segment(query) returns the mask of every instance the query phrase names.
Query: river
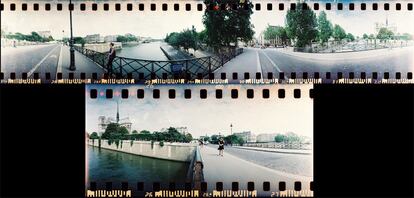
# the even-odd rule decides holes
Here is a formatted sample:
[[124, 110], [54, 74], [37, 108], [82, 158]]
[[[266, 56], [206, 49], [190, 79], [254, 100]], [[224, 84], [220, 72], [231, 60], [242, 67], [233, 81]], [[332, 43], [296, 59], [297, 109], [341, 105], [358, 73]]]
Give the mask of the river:
[[112, 182], [113, 189], [121, 189], [121, 182], [128, 182], [129, 188], [136, 191], [137, 182], [144, 182], [145, 191], [152, 191], [152, 182], [162, 182], [162, 187], [168, 187], [169, 182], [173, 182], [182, 183], [184, 186], [185, 179], [189, 165], [188, 163], [171, 161], [146, 157], [130, 154], [104, 149], [100, 149], [96, 147], [88, 146], [87, 151], [88, 170], [87, 175], [88, 179], [86, 184], [88, 188], [91, 181], [97, 183], [97, 189], [105, 189], [105, 182]]
[[157, 42], [143, 43], [133, 46], [124, 45], [122, 49], [118, 51], [117, 52], [117, 56], [128, 58], [140, 59], [149, 60], [165, 61], [168, 60], [168, 59], [161, 50], [160, 47], [161, 46], [166, 43], [158, 41]]

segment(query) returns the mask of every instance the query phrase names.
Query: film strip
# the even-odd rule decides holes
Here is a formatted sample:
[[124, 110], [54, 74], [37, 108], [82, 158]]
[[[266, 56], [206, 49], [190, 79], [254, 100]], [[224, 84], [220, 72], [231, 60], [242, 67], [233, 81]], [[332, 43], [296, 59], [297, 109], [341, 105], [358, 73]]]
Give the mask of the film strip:
[[[178, 185], [174, 182], [169, 182], [166, 190], [162, 190], [160, 182], [149, 183], [141, 182], [134, 183], [137, 189], [135, 193], [149, 197], [159, 196], [164, 197], [177, 197], [177, 195], [181, 197], [226, 197], [229, 195], [240, 197], [254, 197], [256, 195], [256, 189], [261, 188], [266, 192], [271, 191], [271, 186], [276, 184], [278, 192], [271, 192], [271, 197], [292, 197], [300, 195], [304, 197], [309, 197], [313, 196], [313, 181], [308, 184], [304, 184], [299, 181], [293, 183], [294, 190], [288, 191], [286, 188], [287, 184], [284, 181], [273, 183], [266, 181], [258, 185], [260, 186], [255, 186], [255, 182], [247, 182], [247, 190], [239, 190], [239, 182], [231, 182], [231, 190], [223, 190], [223, 182], [216, 182], [214, 193], [208, 193], [208, 184], [205, 182], [201, 182], [199, 191], [194, 191], [191, 182], [187, 182], [182, 185]], [[90, 188], [87, 193], [87, 197], [101, 197], [113, 192], [113, 187], [112, 182], [105, 182], [105, 190], [98, 190], [96, 182], [90, 182]], [[130, 190], [131, 184], [122, 181], [120, 190], [115, 190], [116, 193], [125, 197], [132, 196], [132, 190]], [[309, 185], [309, 192], [304, 192], [301, 191], [303, 185]], [[146, 185], [152, 187], [152, 191], [146, 191]]]
[[[87, 196], [102, 196], [112, 192], [128, 196], [149, 196], [224, 197], [239, 196], [243, 197], [284, 196], [313, 196], [313, 135], [312, 128], [313, 106], [313, 88], [312, 84], [296, 85], [185, 85], [131, 85], [123, 84], [117, 85], [87, 84], [86, 89], [86, 188]], [[271, 120], [279, 120], [276, 127]]]
[[[212, 83], [225, 84], [286, 84], [321, 83], [412, 83], [413, 61], [413, 28], [409, 19], [413, 19], [412, 2], [351, 2], [347, 3], [313, 2], [298, 2], [245, 1], [227, 0], [229, 1], [131, 2], [50, 2], [46, 1], [34, 2], [24, 2], [5, 1], [1, 3], [2, 25], [2, 42], [0, 79], [2, 83], [75, 83], [186, 84]], [[295, 17], [306, 18], [306, 23], [298, 23]], [[28, 24], [23, 26], [17, 24]]]

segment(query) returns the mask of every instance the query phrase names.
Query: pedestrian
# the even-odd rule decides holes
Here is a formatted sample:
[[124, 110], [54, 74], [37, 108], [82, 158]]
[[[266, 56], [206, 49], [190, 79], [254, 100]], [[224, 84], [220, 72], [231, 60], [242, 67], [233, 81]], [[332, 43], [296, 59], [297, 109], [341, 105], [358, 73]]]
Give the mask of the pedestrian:
[[116, 52], [114, 47], [114, 43], [111, 42], [110, 44], [110, 48], [108, 54], [108, 60], [107, 65], [106, 65], [109, 72], [110, 74], [112, 71], [112, 63], [114, 59], [116, 56]]
[[219, 156], [223, 156], [224, 148], [224, 142], [223, 138], [220, 138], [218, 142], [219, 146], [218, 148], [219, 152]]

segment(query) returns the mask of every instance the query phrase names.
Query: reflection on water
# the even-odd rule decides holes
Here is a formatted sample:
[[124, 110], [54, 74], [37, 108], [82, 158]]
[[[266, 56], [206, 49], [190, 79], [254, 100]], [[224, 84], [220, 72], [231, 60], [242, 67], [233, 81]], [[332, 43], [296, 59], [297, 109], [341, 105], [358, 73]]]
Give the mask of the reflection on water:
[[117, 51], [117, 56], [128, 58], [142, 59], [149, 60], [156, 60], [160, 61], [165, 60], [163, 61], [168, 60], [168, 59], [161, 50], [160, 47], [164, 43], [162, 42], [152, 42], [148, 43], [142, 43], [138, 45], [134, 46], [130, 46], [124, 45], [122, 49], [118, 53]]
[[[96, 147], [88, 146], [88, 179], [87, 186], [89, 187], [90, 182], [96, 182], [98, 188], [105, 189], [105, 182], [113, 182], [113, 189], [120, 188], [122, 182], [128, 182], [130, 187], [134, 189], [137, 182], [171, 182], [171, 181], [184, 183], [189, 165], [187, 163], [163, 160], [135, 155], [104, 149], [100, 149]], [[146, 187], [150, 187], [148, 184]]]

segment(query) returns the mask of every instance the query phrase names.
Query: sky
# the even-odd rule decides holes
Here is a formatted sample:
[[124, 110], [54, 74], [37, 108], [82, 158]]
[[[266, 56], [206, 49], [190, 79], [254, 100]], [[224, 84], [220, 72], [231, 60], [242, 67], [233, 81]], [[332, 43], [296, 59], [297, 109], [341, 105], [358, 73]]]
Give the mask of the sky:
[[[98, 121], [98, 117], [102, 115], [115, 118], [116, 114], [116, 101], [119, 101], [120, 114], [120, 118], [128, 117], [132, 123], [132, 129], [139, 131], [143, 130], [156, 131], [170, 126], [177, 127], [186, 126], [193, 137], [198, 137], [202, 135], [210, 135], [215, 134], [230, 135], [230, 124], [233, 124], [233, 132], [250, 131], [256, 135], [266, 133], [281, 133], [292, 132], [312, 138], [313, 134], [313, 102], [311, 98], [305, 96], [300, 99], [293, 99], [293, 88], [299, 89], [299, 85], [280, 85], [266, 86], [270, 91], [271, 98], [267, 99], [260, 98], [261, 91], [257, 86], [251, 85], [222, 85], [218, 86], [212, 85], [186, 85], [174, 86], [162, 85], [157, 86], [161, 93], [161, 99], [152, 99], [152, 88], [146, 88], [142, 85], [87, 85], [87, 90], [94, 89], [104, 93], [106, 89], [113, 89], [114, 93], [123, 89], [128, 89], [130, 93], [135, 93], [138, 88], [145, 88], [145, 95], [144, 99], [139, 99], [135, 96], [131, 96], [127, 99], [121, 99], [117, 96], [112, 99], [101, 97], [94, 99], [86, 96], [86, 132], [91, 133], [97, 130]], [[251, 99], [242, 96], [249, 87], [255, 89], [255, 98]], [[231, 89], [239, 89], [239, 99], [230, 99], [229, 94]], [[277, 89], [284, 88], [286, 92], [286, 99], [277, 99]], [[184, 89], [192, 89], [192, 99], [184, 99], [182, 94]], [[199, 89], [207, 89], [208, 95], [207, 99], [199, 99]], [[215, 99], [215, 88], [223, 89], [223, 99]], [[176, 89], [176, 99], [168, 99], [168, 89]], [[301, 85], [300, 88], [307, 92], [309, 91], [310, 85]]]
[[[203, 13], [194, 9], [191, 11], [182, 11], [176, 12], [171, 9], [167, 11], [150, 11], [147, 2], [145, 11], [133, 11], [129, 12], [123, 11], [80, 11], [78, 10], [73, 12], [73, 31], [75, 36], [84, 36], [91, 34], [99, 33], [103, 36], [108, 35], [119, 35], [130, 33], [135, 35], [156, 38], [164, 38], [167, 33], [178, 31], [194, 26], [198, 32], [204, 29], [202, 22]], [[414, 27], [411, 22], [414, 18], [414, 13], [402, 10], [397, 12], [389, 11], [356, 11], [351, 12], [347, 11], [326, 11], [328, 18], [332, 23], [341, 25], [346, 31], [360, 37], [364, 33], [374, 33], [375, 22], [385, 23], [386, 16], [388, 17], [389, 23], [397, 25], [397, 31], [401, 33], [410, 33], [414, 35]], [[9, 32], [14, 32], [29, 33], [32, 31], [37, 31], [50, 30], [54, 38], [58, 39], [69, 36], [69, 11], [41, 11], [11, 12], [6, 10], [1, 12], [1, 27]], [[254, 26], [255, 36], [265, 29], [267, 25], [284, 25], [286, 11], [281, 11], [274, 9], [271, 12], [263, 9], [261, 11], [255, 11], [251, 17], [251, 21]], [[196, 7], [196, 1], [188, 1], [192, 4], [192, 8]], [[157, 3], [157, 8], [161, 8], [161, 3]], [[263, 8], [267, 2], [263, 0]], [[168, 7], [172, 9], [172, 1]]]

